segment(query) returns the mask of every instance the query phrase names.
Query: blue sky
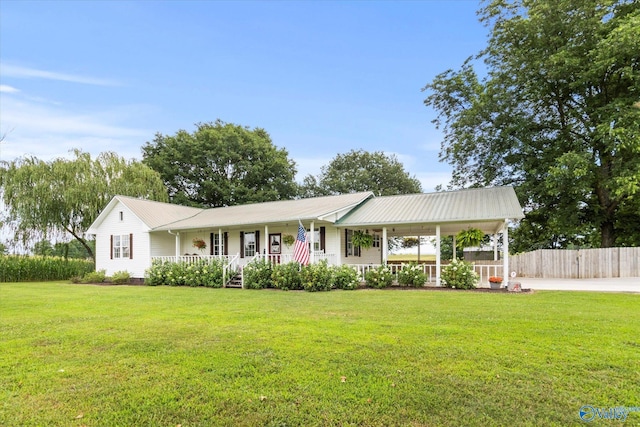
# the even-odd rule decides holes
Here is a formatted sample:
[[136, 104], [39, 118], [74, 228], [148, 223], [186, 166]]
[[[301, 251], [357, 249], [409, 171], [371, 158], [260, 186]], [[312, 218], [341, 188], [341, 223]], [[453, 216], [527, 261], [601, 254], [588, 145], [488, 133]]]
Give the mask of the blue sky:
[[443, 70], [458, 69], [465, 59], [485, 47], [487, 30], [477, 20], [478, 1], [263, 2], [175, 1], [26, 1], [4, 0], [0, 4], [0, 134], [7, 134], [0, 148], [0, 160], [10, 160], [28, 154], [45, 160], [69, 155], [69, 149], [80, 148], [93, 154], [110, 150], [129, 158], [141, 158], [140, 147], [157, 133], [172, 134], [181, 129], [193, 131], [195, 123], [217, 120], [266, 129], [276, 146], [286, 148], [297, 165], [299, 182], [307, 173], [316, 174], [337, 155], [355, 148], [396, 154], [409, 173], [419, 179], [427, 192], [450, 179], [451, 166], [437, 161], [442, 135], [431, 122], [436, 113], [424, 106], [422, 88]]

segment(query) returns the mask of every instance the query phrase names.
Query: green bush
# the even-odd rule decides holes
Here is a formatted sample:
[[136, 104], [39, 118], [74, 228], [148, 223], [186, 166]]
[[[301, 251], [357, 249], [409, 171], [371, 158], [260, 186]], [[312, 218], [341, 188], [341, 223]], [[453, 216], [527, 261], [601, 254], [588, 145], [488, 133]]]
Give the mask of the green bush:
[[449, 288], [462, 289], [475, 289], [477, 284], [479, 281], [479, 275], [474, 270], [472, 264], [455, 258], [451, 263], [442, 269], [441, 280], [442, 285]]
[[313, 292], [320, 291], [330, 291], [333, 284], [333, 269], [329, 268], [328, 264], [326, 260], [323, 260], [317, 263], [308, 265], [303, 267], [301, 273], [301, 277], [303, 288], [307, 291]]
[[62, 280], [67, 280], [75, 276], [80, 277], [89, 272], [94, 270], [94, 264], [92, 260], [76, 259], [65, 259], [61, 257], [43, 256], [5, 255], [0, 255], [0, 282], [14, 282], [37, 281]]
[[377, 267], [366, 272], [365, 277], [365, 282], [368, 287], [377, 288], [385, 288], [391, 285], [393, 281], [393, 275], [390, 269], [386, 266], [381, 265]]
[[402, 286], [406, 286], [421, 287], [426, 283], [427, 277], [423, 270], [423, 267], [415, 263], [411, 263], [407, 265], [403, 265], [401, 270], [398, 273], [397, 279], [399, 284]]
[[278, 264], [273, 266], [271, 278], [272, 283], [275, 288], [283, 290], [298, 290], [303, 289], [301, 276], [300, 272], [301, 268], [299, 262], [290, 262], [285, 264]]
[[338, 289], [350, 290], [357, 289], [360, 285], [360, 280], [358, 272], [352, 266], [346, 265], [342, 265], [333, 267], [334, 286]]
[[170, 261], [154, 261], [151, 266], [145, 273], [145, 283], [151, 286], [161, 285], [180, 286], [197, 286], [216, 287], [218, 288], [223, 286], [223, 273], [224, 261], [217, 259], [202, 259], [191, 263], [178, 263]]
[[87, 273], [82, 277], [81, 282], [82, 283], [101, 283], [105, 281], [106, 277], [106, 273], [104, 269]]
[[272, 264], [269, 260], [261, 259], [254, 259], [243, 268], [243, 275], [244, 287], [250, 289], [261, 289], [269, 287], [272, 285]]
[[130, 273], [127, 271], [120, 271], [113, 273], [114, 274], [110, 277], [110, 281], [115, 284], [121, 285], [130, 283], [130, 278], [131, 280]]

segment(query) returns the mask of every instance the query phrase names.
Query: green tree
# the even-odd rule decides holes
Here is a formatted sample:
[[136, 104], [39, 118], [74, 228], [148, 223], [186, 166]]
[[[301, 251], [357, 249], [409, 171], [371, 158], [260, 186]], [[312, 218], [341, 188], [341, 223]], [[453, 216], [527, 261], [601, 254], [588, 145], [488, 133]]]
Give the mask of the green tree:
[[143, 162], [153, 169], [159, 172], [168, 189], [171, 202], [184, 205], [203, 207], [216, 207], [277, 200], [291, 199], [297, 195], [297, 185], [294, 180], [296, 172], [295, 163], [288, 158], [288, 151], [274, 146], [268, 133], [260, 128], [251, 129], [218, 120], [214, 123], [201, 123], [196, 125], [197, 129], [192, 133], [180, 129], [174, 136], [157, 134], [152, 142], [147, 142], [143, 148]]
[[[424, 103], [439, 112], [434, 123], [446, 131], [440, 157], [455, 166], [452, 184], [457, 187], [514, 184], [528, 215], [514, 233], [514, 250], [576, 245], [609, 247], [615, 244], [639, 244], [640, 239], [640, 110], [637, 104], [640, 94], [640, 4], [636, 1], [611, 0], [492, 0], [479, 11], [481, 19], [491, 30], [487, 48], [476, 57], [468, 59], [458, 71], [449, 70], [437, 76], [424, 89], [430, 92]], [[487, 75], [481, 79], [473, 68], [476, 60], [483, 60]]]
[[351, 193], [365, 191], [370, 191], [379, 196], [389, 195], [418, 193], [422, 192], [421, 184], [415, 177], [411, 177], [394, 154], [387, 155], [382, 152], [367, 152], [363, 150], [352, 150], [345, 154], [338, 154], [329, 164], [321, 168], [321, 173], [316, 177], [309, 175], [305, 177], [301, 189], [302, 195], [306, 197]]
[[0, 189], [7, 212], [7, 224], [15, 234], [16, 240], [27, 242], [53, 235], [64, 238], [71, 236], [77, 240], [92, 258], [95, 252], [84, 233], [111, 199], [116, 195], [124, 195], [162, 201], [167, 201], [166, 190], [158, 174], [140, 162], [127, 160], [112, 152], [105, 152], [92, 159], [90, 155], [79, 150], [73, 150], [74, 159], [59, 158], [49, 162], [42, 161], [34, 157], [26, 157], [4, 164], [0, 169]]

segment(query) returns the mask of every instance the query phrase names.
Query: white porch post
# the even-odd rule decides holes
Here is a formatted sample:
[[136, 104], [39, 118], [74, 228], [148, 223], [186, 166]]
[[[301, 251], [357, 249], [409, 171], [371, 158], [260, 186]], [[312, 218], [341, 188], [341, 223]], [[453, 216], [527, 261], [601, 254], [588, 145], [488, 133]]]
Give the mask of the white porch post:
[[453, 249], [452, 260], [456, 260], [457, 256], [456, 238], [455, 234], [452, 239], [452, 247]]
[[503, 278], [508, 284], [509, 276], [509, 266], [508, 253], [509, 249], [508, 230], [508, 219], [505, 219], [503, 231]]
[[310, 231], [309, 235], [310, 247], [310, 264], [314, 264], [315, 262], [315, 253], [314, 246], [315, 248], [314, 241], [315, 234], [314, 231], [314, 223], [313, 220], [310, 224]]
[[179, 260], [180, 255], [181, 251], [181, 243], [180, 232], [176, 232], [175, 243], [175, 250], [176, 262], [180, 261]]
[[386, 227], [383, 227], [382, 232], [382, 264], [385, 265], [387, 264], [388, 256], [387, 229]]
[[417, 259], [418, 263], [420, 262], [421, 248], [421, 237], [422, 236], [418, 235], [418, 248]]
[[494, 237], [493, 246], [494, 244], [494, 261], [497, 261], [498, 259], [498, 233], [495, 233], [493, 237]]
[[265, 258], [268, 258], [269, 250], [269, 236], [268, 225], [265, 225], [264, 230], [264, 247], [263, 251], [266, 255], [265, 254]]
[[441, 232], [440, 225], [436, 225], [436, 286], [441, 286], [441, 262], [440, 249], [441, 245], [440, 241], [441, 237]]

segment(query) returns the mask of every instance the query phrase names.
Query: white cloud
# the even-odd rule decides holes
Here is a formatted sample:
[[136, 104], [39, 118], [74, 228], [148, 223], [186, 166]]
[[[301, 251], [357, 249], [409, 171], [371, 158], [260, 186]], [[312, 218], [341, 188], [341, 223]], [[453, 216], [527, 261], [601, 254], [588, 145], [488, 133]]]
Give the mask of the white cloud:
[[309, 158], [301, 157], [292, 159], [296, 162], [297, 172], [296, 180], [301, 183], [304, 178], [305, 177], [310, 174], [316, 176], [321, 172], [321, 167], [327, 165], [331, 162], [332, 158], [327, 158], [317, 157]]
[[450, 182], [451, 178], [451, 172], [447, 171], [445, 172], [440, 171], [436, 172], [418, 172], [415, 177], [421, 182], [422, 188], [424, 192], [434, 192], [437, 185], [442, 185], [444, 188]]
[[10, 95], [0, 98], [0, 108], [3, 113], [0, 134], [7, 134], [0, 148], [0, 160], [10, 160], [26, 155], [32, 155], [44, 160], [48, 160], [57, 157], [68, 157], [71, 148], [78, 148], [95, 155], [104, 151], [114, 151], [125, 157], [140, 157], [140, 147], [153, 136], [153, 131], [131, 127], [121, 124], [131, 118], [131, 108], [126, 106], [108, 110], [103, 110], [88, 114], [63, 109], [55, 105], [34, 103], [30, 100], [23, 100]]
[[20, 90], [11, 86], [7, 85], [0, 85], [0, 93], [16, 93], [20, 91]]
[[105, 86], [117, 86], [120, 84], [112, 80], [62, 73], [12, 65], [6, 64], [0, 64], [0, 74], [6, 77], [23, 78], [35, 78], [62, 81], [81, 84]]

